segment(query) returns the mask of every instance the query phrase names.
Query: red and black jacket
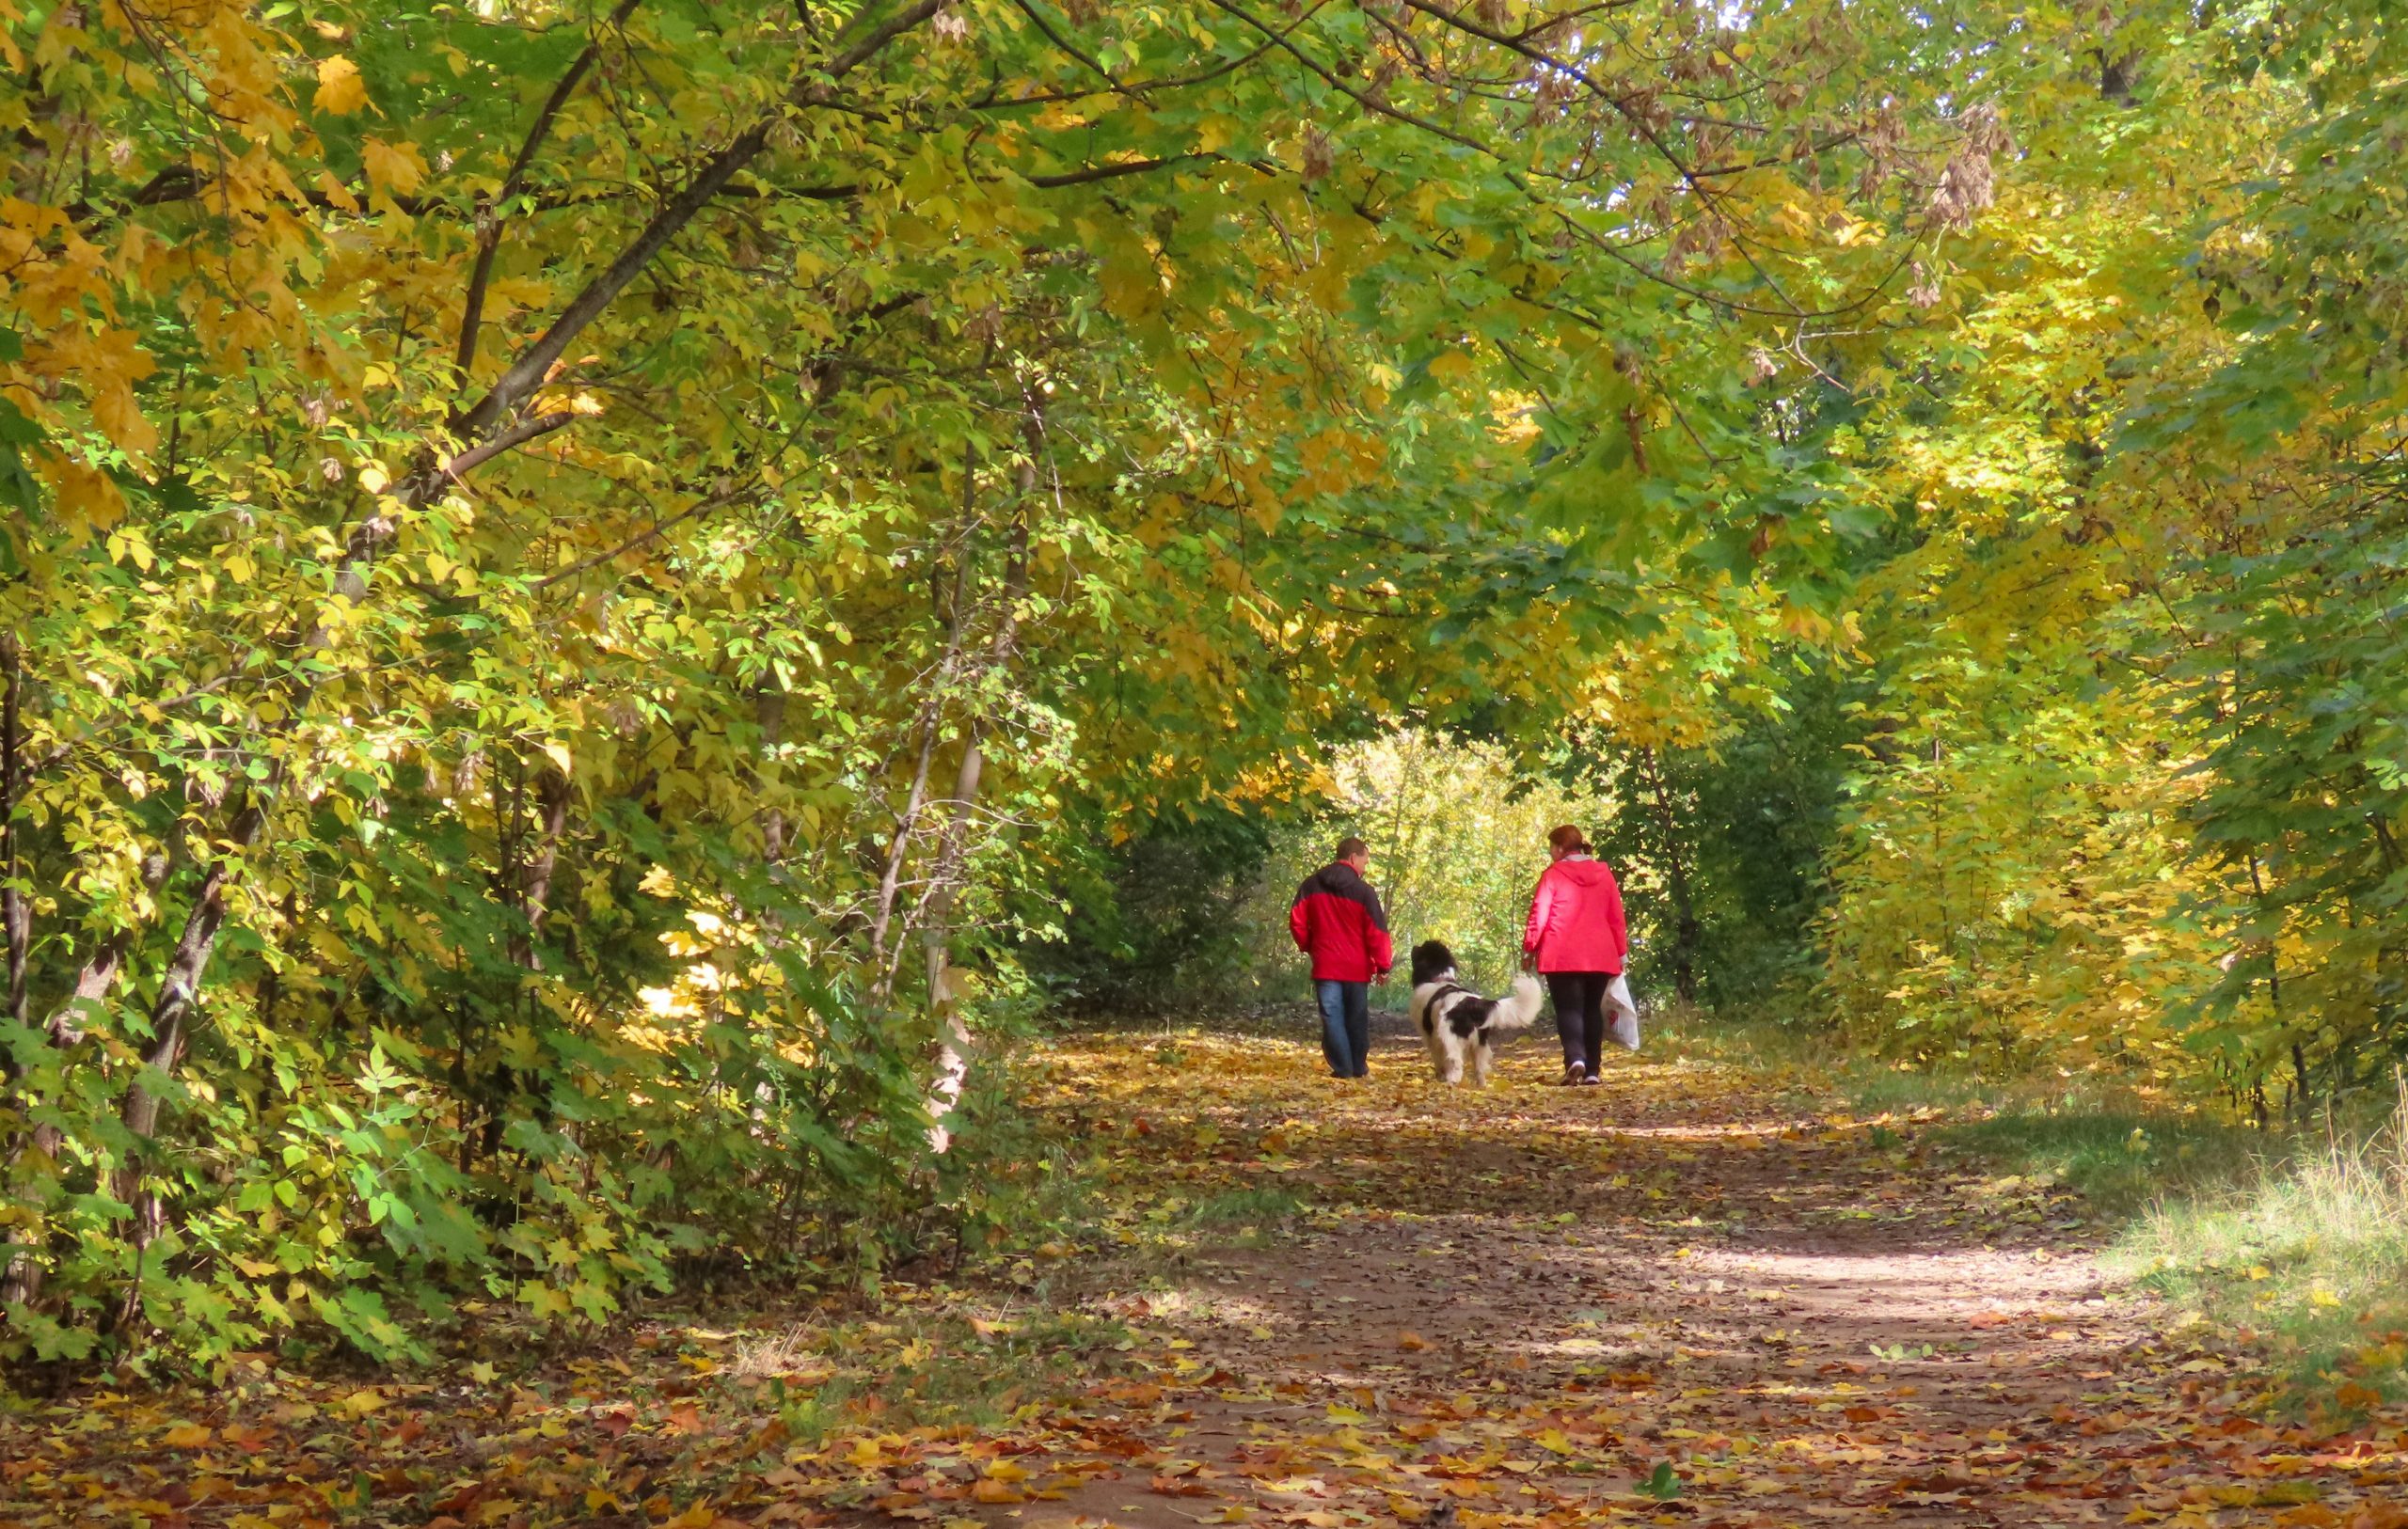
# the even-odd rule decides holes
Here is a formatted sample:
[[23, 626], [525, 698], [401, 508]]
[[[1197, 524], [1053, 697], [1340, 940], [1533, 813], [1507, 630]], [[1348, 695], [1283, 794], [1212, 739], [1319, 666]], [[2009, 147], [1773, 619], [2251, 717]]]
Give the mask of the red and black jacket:
[[1375, 890], [1351, 866], [1341, 861], [1330, 864], [1304, 880], [1291, 907], [1291, 931], [1297, 946], [1311, 956], [1311, 976], [1317, 980], [1369, 982], [1393, 966], [1393, 954], [1385, 913]]

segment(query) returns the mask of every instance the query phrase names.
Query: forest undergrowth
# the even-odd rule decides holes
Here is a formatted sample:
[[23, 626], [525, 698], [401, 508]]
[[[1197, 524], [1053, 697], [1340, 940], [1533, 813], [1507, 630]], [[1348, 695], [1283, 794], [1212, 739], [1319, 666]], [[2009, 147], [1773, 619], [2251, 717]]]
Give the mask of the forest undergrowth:
[[[1545, 1042], [1516, 1042], [1491, 1090], [1441, 1090], [1408, 1040], [1390, 1032], [1364, 1085], [1326, 1080], [1304, 1028], [1234, 1032], [1161, 1026], [1056, 1035], [1033, 1053], [1027, 1100], [1055, 1147], [1009, 1237], [958, 1263], [934, 1256], [848, 1288], [661, 1304], [547, 1341], [498, 1322], [423, 1371], [238, 1354], [214, 1382], [145, 1389], [103, 1381], [0, 1413], [0, 1523], [296, 1524], [928, 1525], [928, 1529], [1179, 1529], [1191, 1522], [1374, 1529], [1451, 1503], [1465, 1529], [1532, 1529], [1608, 1521], [1769, 1526], [1833, 1517], [1951, 1523], [1977, 1505], [2001, 1522], [2258, 1523], [2400, 1529], [2389, 1497], [2408, 1477], [2408, 1416], [2385, 1394], [2400, 1335], [2361, 1330], [2341, 1384], [2306, 1387], [2268, 1337], [2236, 1349], [2217, 1261], [2204, 1255], [2215, 1216], [2270, 1215], [2236, 1187], [2317, 1180], [2235, 1177], [2210, 1132], [2123, 1144], [2198, 1165], [2197, 1196], [2153, 1209], [2116, 1199], [2101, 1133], [2122, 1118], [1995, 1088], [1818, 1064], [1755, 1032], [1674, 1024], [1593, 1091], [1552, 1088]], [[2132, 1264], [2151, 1237], [2194, 1252], [2195, 1289]], [[2270, 1290], [2316, 1277], [2259, 1234]]]

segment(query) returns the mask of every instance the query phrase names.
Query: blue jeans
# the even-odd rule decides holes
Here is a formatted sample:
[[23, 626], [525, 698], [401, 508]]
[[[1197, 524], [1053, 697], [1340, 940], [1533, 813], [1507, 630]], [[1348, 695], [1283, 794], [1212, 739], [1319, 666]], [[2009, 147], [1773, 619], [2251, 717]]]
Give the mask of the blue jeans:
[[1343, 1078], [1366, 1077], [1369, 1045], [1368, 983], [1316, 979], [1316, 993], [1323, 1022], [1323, 1048], [1333, 1076]]

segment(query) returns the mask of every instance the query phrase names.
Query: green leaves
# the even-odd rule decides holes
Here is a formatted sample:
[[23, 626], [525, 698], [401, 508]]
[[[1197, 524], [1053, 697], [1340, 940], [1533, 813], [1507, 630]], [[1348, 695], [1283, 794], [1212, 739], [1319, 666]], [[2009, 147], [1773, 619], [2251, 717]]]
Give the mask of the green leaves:
[[[24, 452], [42, 444], [42, 432], [9, 401], [0, 396], [0, 500], [12, 505], [24, 516], [31, 517], [40, 511], [40, 488], [25, 465]], [[16, 339], [12, 334], [0, 333], [11, 344]], [[14, 545], [13, 535], [0, 544]], [[0, 358], [10, 346], [0, 345]]]
[[1821, 642], [1841, 540], [1806, 528], [1854, 485], [1815, 458], [1845, 411], [1743, 382], [1818, 312], [1862, 312], [1814, 355], [1844, 372], [1889, 342], [1891, 277], [1924, 235], [1857, 178], [1874, 118], [1888, 176], [1937, 175], [1965, 134], [1937, 108], [1966, 67], [1887, 19], [1834, 30], [1817, 7], [1751, 19], [1749, 67], [1674, 0], [1622, 8], [1611, 35], [1532, 14], [1508, 45], [1440, 8], [1280, 15], [1211, 3], [1118, 14], [873, 8], [833, 26], [797, 26], [792, 7], [647, 3], [534, 17], [340, 4], [145, 21], [94, 9], [71, 44], [40, 21], [8, 23], [0, 110], [24, 130], [0, 289], [20, 325], [0, 341], [0, 621], [24, 657], [6, 814], [29, 934], [22, 1065], [0, 1106], [8, 1190], [35, 1207], [41, 1312], [94, 1314], [134, 1298], [184, 1354], [213, 1358], [303, 1330], [399, 1353], [398, 1320], [351, 1292], [501, 1292], [549, 1320], [592, 1319], [674, 1262], [907, 1253], [974, 1196], [988, 1119], [934, 1157], [953, 1025], [1006, 1027], [1027, 1005], [1009, 949], [1054, 916], [1100, 825], [1284, 796], [1320, 743], [1406, 717], [1501, 718], [1536, 739], [1626, 691], [1631, 724], [1690, 737], [1785, 622]]

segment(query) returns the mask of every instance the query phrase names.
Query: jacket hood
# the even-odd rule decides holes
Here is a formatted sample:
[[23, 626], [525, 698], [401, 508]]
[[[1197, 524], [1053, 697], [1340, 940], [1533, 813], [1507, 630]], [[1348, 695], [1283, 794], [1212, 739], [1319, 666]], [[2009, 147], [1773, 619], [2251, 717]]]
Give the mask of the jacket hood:
[[1609, 867], [1601, 859], [1568, 859], [1553, 862], [1546, 874], [1569, 880], [1584, 888], [1602, 886], [1613, 880]]
[[1364, 885], [1364, 877], [1351, 866], [1342, 861], [1335, 861], [1323, 867], [1310, 877], [1307, 884], [1317, 889], [1341, 894], [1353, 889]]

